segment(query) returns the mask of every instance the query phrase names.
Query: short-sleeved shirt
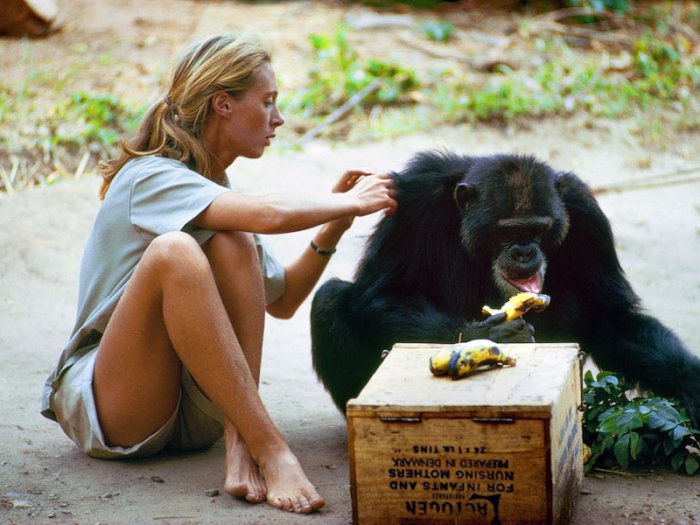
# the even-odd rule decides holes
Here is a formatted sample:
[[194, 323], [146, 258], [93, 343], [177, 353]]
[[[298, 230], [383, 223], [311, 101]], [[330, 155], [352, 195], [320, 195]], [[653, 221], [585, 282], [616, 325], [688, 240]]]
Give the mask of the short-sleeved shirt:
[[[113, 312], [145, 250], [153, 239], [167, 232], [183, 231], [191, 235], [201, 245], [214, 235], [215, 231], [198, 228], [192, 222], [216, 197], [230, 190], [227, 182], [221, 185], [207, 179], [178, 161], [157, 156], [149, 156], [130, 160], [116, 175], [99, 210], [85, 248], [80, 271], [78, 305], [76, 321], [69, 340], [60, 356], [57, 366], [45, 382], [41, 405], [41, 413], [52, 420], [56, 418], [50, 402], [62, 375], [66, 370], [99, 342]], [[256, 243], [260, 257], [267, 304], [271, 303], [283, 293], [285, 288], [284, 268], [261, 237], [255, 235]]]

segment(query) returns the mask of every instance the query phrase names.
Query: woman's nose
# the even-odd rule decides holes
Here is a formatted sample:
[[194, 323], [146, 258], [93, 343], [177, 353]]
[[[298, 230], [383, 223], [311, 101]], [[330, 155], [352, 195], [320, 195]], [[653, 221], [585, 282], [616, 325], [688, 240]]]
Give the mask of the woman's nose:
[[272, 125], [276, 127], [283, 125], [285, 122], [284, 116], [282, 114], [279, 108], [280, 107], [275, 106], [275, 112], [273, 113], [272, 120]]

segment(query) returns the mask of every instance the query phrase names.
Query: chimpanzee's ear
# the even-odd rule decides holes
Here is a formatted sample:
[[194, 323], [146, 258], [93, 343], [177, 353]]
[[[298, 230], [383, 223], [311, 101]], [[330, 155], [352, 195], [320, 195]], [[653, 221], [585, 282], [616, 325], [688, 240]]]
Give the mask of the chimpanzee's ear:
[[476, 199], [478, 195], [478, 190], [474, 185], [462, 182], [457, 184], [454, 190], [454, 197], [456, 202], [461, 209], [465, 208], [468, 204]]

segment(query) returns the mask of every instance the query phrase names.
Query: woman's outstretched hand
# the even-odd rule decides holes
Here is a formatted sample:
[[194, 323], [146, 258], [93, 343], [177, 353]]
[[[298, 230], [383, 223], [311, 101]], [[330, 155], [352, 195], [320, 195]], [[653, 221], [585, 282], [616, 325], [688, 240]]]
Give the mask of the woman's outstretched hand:
[[[349, 193], [358, 198], [359, 204], [359, 211], [355, 216], [363, 216], [384, 209], [386, 214], [392, 214], [397, 205], [394, 199], [393, 178], [387, 174], [376, 174], [362, 170], [349, 170], [343, 174], [332, 188], [332, 193]], [[332, 221], [331, 225], [341, 231], [349, 229], [353, 222], [354, 216], [349, 216]]]
[[332, 190], [336, 192], [347, 192], [354, 195], [358, 200], [358, 210], [355, 216], [364, 216], [382, 210], [387, 214], [393, 213], [397, 205], [395, 198], [394, 179], [389, 173], [376, 174], [360, 170], [350, 170], [343, 174]]

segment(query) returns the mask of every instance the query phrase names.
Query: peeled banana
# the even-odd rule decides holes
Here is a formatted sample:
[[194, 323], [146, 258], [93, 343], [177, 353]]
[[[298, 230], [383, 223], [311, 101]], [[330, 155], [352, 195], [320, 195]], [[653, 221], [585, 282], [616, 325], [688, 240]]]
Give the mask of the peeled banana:
[[550, 296], [543, 294], [538, 294], [530, 292], [523, 292], [513, 296], [498, 310], [485, 306], [482, 307], [482, 314], [490, 316], [502, 313], [506, 313], [506, 317], [505, 321], [511, 321], [525, 314], [528, 310], [541, 311], [545, 309], [550, 303]]
[[463, 343], [458, 343], [445, 348], [430, 357], [429, 366], [432, 373], [437, 376], [448, 375], [454, 380], [461, 378], [483, 366], [515, 366], [517, 360], [505, 354], [492, 340], [478, 339]]

